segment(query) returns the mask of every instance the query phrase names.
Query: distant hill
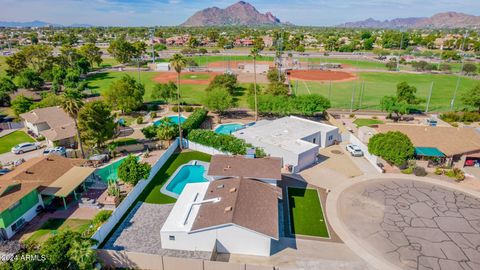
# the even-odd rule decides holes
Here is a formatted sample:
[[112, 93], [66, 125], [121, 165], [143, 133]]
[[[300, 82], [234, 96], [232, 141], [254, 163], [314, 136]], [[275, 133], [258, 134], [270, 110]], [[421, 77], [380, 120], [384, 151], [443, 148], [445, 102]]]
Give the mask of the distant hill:
[[197, 12], [185, 21], [181, 26], [207, 26], [230, 25], [278, 25], [282, 24], [279, 19], [269, 12], [263, 14], [258, 11], [255, 7], [248, 3], [243, 1], [241, 1], [224, 9], [216, 7], [207, 8]]
[[400, 18], [382, 21], [371, 18], [362, 21], [352, 22], [348, 22], [337, 26], [339, 27], [354, 28], [388, 28], [392, 29], [407, 28], [480, 28], [480, 16], [471, 15], [463, 13], [451, 12], [437, 13], [431, 17], [422, 17]]
[[47, 22], [35, 20], [36, 21], [26, 22], [18, 22], [4, 21], [0, 21], [0, 27], [17, 27], [21, 28], [32, 27], [47, 27], [51, 26], [58, 27], [90, 27], [93, 25], [85, 24], [77, 24], [67, 25], [55, 24]]

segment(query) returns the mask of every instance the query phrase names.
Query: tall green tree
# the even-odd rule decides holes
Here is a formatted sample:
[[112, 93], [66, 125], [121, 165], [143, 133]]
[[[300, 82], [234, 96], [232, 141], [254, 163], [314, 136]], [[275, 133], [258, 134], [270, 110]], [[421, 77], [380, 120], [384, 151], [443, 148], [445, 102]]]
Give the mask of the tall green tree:
[[153, 87], [151, 95], [151, 98], [155, 100], [161, 99], [168, 103], [170, 100], [174, 99], [177, 87], [174, 82], [169, 82], [165, 84], [157, 84]]
[[178, 128], [176, 124], [170, 119], [169, 118], [165, 118], [157, 128], [156, 131], [156, 138], [162, 141], [169, 141], [169, 142], [175, 138], [178, 134]]
[[136, 81], [133, 77], [128, 75], [124, 75], [124, 76], [112, 83], [108, 89], [102, 93], [102, 97], [103, 96], [106, 103], [110, 105], [113, 109], [120, 110], [124, 113], [126, 112], [130, 112], [139, 108], [143, 105], [143, 98], [145, 91], [144, 85]]
[[477, 108], [477, 109], [480, 114], [480, 83], [478, 84], [466, 92], [462, 95], [462, 100], [463, 104]]
[[78, 131], [79, 131], [81, 140], [87, 145], [94, 147], [100, 147], [104, 145], [107, 140], [111, 139], [114, 135], [115, 126], [114, 119], [111, 113], [111, 108], [102, 101], [94, 101], [85, 104], [80, 110], [78, 114]]
[[368, 151], [373, 154], [381, 157], [387, 161], [394, 164], [398, 166], [402, 165], [406, 163], [408, 159], [412, 158], [414, 154], [414, 147], [409, 137], [404, 134], [400, 132], [393, 132], [391, 131], [386, 133], [380, 133], [375, 135], [370, 138], [368, 146]]
[[19, 87], [30, 89], [39, 90], [43, 86], [44, 82], [43, 78], [34, 70], [29, 68], [27, 68], [20, 73], [17, 78], [17, 83]]
[[223, 73], [225, 74], [220, 74], [215, 76], [213, 80], [211, 81], [205, 91], [209, 91], [213, 89], [220, 88], [226, 89], [230, 94], [234, 94], [235, 91], [238, 86], [237, 83], [237, 77], [235, 74]]
[[384, 96], [381, 100], [380, 104], [383, 111], [388, 111], [390, 118], [392, 113], [394, 113], [399, 117], [402, 115], [409, 113], [409, 111], [416, 108], [418, 104], [423, 101], [415, 96], [417, 90], [416, 87], [408, 85], [408, 83], [404, 82], [400, 82], [397, 86], [396, 96]]
[[219, 123], [221, 123], [221, 115], [225, 113], [228, 109], [232, 108], [235, 104], [233, 97], [226, 89], [222, 88], [217, 88], [212, 90], [211, 90], [205, 98], [205, 106], [210, 110], [217, 113], [218, 117]]
[[109, 43], [111, 44], [110, 45], [108, 49], [108, 52], [113, 55], [114, 58], [119, 62], [124, 64], [129, 62], [132, 61], [132, 58], [139, 57], [141, 52], [139, 52], [139, 49], [146, 48], [138, 44], [136, 46], [128, 41], [126, 39], [124, 35], [123, 35]]
[[93, 43], [87, 43], [79, 48], [79, 54], [83, 56], [84, 58], [88, 60], [88, 61], [92, 67], [96, 64], [99, 67], [102, 62], [102, 52], [99, 47], [98, 47]]
[[7, 77], [1, 77], [0, 80], [0, 106], [6, 106], [10, 104], [10, 94], [11, 94], [17, 91], [17, 87], [11, 79]]
[[20, 95], [16, 97], [11, 101], [11, 107], [14, 113], [17, 117], [21, 114], [29, 111], [31, 107], [33, 104], [33, 100], [29, 98], [22, 95]]
[[134, 186], [142, 179], [148, 179], [151, 167], [148, 163], [144, 162], [139, 162], [138, 157], [133, 155], [129, 155], [121, 164], [118, 170], [118, 175], [121, 180]]
[[[172, 58], [170, 60], [170, 64], [177, 74], [177, 103], [178, 109], [180, 106], [180, 75], [182, 71], [182, 69], [186, 66], [187, 62], [184, 56], [180, 54], [174, 54]], [[183, 147], [182, 132], [182, 125], [180, 122], [178, 125], [179, 129], [180, 145], [180, 149], [184, 148]], [[180, 120], [181, 115], [180, 108], [178, 111], [178, 116]]]
[[93, 242], [89, 239], [78, 239], [72, 242], [70, 249], [68, 250], [67, 255], [69, 258], [75, 265], [78, 270], [89, 270], [94, 269], [94, 264], [97, 260], [96, 255], [96, 250], [92, 248]]
[[80, 109], [82, 108], [84, 104], [82, 100], [82, 96], [80, 92], [73, 90], [68, 90], [64, 92], [61, 98], [61, 102], [60, 106], [73, 120], [75, 125], [76, 131], [76, 135], [79, 147], [81, 152], [82, 158], [85, 158], [85, 155], [82, 142], [77, 120]]

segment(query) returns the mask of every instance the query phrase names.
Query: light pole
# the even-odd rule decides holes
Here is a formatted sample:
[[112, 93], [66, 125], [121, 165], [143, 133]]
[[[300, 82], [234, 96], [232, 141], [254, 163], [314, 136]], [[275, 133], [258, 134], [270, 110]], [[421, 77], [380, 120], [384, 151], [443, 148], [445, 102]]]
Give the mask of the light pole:
[[399, 63], [401, 55], [401, 51], [403, 46], [404, 33], [402, 29], [401, 31], [401, 36], [399, 52], [397, 59], [397, 71], [400, 71]]
[[151, 46], [152, 52], [152, 63], [155, 64], [155, 56], [154, 41], [153, 39], [155, 28], [151, 28], [149, 29], [150, 33]]
[[[461, 76], [464, 66], [464, 57], [462, 52], [461, 67], [458, 74], [456, 85], [454, 92], [453, 97], [451, 101], [451, 108], [449, 109], [453, 110], [456, 97], [457, 93], [460, 83]], [[464, 50], [465, 43], [466, 39], [468, 36], [468, 30], [466, 30], [464, 36], [463, 42], [462, 43], [461, 52], [465, 51]]]

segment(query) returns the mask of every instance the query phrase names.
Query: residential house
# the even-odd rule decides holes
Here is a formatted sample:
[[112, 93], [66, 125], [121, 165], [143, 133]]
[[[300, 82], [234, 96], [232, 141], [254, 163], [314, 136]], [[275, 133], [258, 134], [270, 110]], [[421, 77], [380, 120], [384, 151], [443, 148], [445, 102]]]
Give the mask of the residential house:
[[29, 221], [33, 219], [38, 213], [38, 210], [46, 205], [57, 206], [67, 208], [68, 203], [77, 198], [77, 191], [84, 189], [85, 186], [81, 187], [96, 169], [89, 167], [84, 167], [86, 160], [78, 159], [70, 159], [55, 155], [50, 155], [31, 159], [17, 167], [12, 171], [0, 177], [0, 239], [9, 239]]
[[310, 166], [315, 163], [319, 148], [324, 148], [342, 140], [341, 139], [338, 128], [334, 126], [294, 116], [290, 116], [271, 121], [265, 120], [260, 121], [249, 127], [237, 131], [231, 134], [238, 138], [242, 139], [256, 147], [262, 148], [267, 154], [273, 157], [281, 157], [283, 160], [283, 166], [287, 167], [292, 172], [296, 173]]
[[51, 107], [35, 109], [29, 112], [21, 114], [20, 115], [24, 122], [26, 128], [28, 129], [29, 133], [36, 137], [44, 136], [48, 145], [51, 146], [63, 146], [71, 148], [76, 145], [76, 128], [73, 119], [59, 107], [55, 106]]

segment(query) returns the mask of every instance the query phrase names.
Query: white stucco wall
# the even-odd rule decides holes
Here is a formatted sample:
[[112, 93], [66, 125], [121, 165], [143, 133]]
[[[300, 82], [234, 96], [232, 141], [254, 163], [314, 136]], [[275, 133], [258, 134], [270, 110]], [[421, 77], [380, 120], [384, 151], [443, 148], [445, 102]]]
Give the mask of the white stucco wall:
[[45, 122], [37, 124], [33, 124], [27, 121], [24, 121], [26, 127], [33, 132], [36, 136], [40, 136], [40, 132], [44, 130], [50, 129], [50, 127]]
[[318, 147], [302, 153], [298, 156], [298, 165], [294, 168], [293, 172], [295, 173], [299, 172], [304, 169], [310, 166], [315, 163], [316, 157], [318, 153], [319, 149], [319, 147]]
[[[239, 254], [261, 256], [270, 256], [271, 238], [253, 231], [243, 228], [233, 224], [229, 224], [221, 227], [213, 228], [207, 230], [190, 233], [177, 231], [178, 232], [173, 232], [161, 231], [162, 248], [171, 249], [197, 251], [213, 251], [215, 246], [216, 246], [218, 252]], [[168, 236], [175, 236], [175, 240], [170, 240]]]

